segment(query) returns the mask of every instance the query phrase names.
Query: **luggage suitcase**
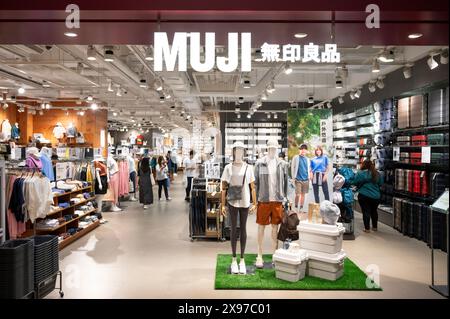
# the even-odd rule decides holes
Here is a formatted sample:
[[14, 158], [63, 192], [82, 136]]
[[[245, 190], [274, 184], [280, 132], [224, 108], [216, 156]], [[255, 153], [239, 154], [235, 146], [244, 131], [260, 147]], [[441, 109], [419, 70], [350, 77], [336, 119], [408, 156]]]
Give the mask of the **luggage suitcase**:
[[430, 180], [431, 187], [430, 191], [430, 195], [435, 198], [439, 197], [445, 190], [445, 189], [449, 187], [449, 175], [444, 173], [431, 173]]
[[415, 170], [413, 170], [412, 173], [412, 187], [409, 191], [416, 194], [420, 194], [421, 192], [421, 182], [420, 178], [421, 174], [421, 171]]
[[400, 155], [400, 162], [403, 163], [409, 163], [410, 161], [410, 154], [407, 152], [401, 152]]
[[428, 94], [428, 125], [431, 126], [438, 125], [447, 124], [449, 120], [449, 104], [448, 87], [445, 89], [441, 89], [433, 91]]
[[414, 146], [426, 146], [427, 144], [427, 136], [425, 135], [415, 135], [411, 137], [411, 144]]
[[405, 235], [410, 236], [410, 227], [412, 211], [412, 204], [410, 201], [406, 200], [404, 200], [404, 202], [402, 204], [402, 233]]
[[427, 124], [426, 97], [423, 95], [418, 95], [410, 97], [410, 127], [419, 127], [426, 126]]
[[423, 196], [428, 196], [429, 194], [429, 180], [428, 175], [426, 171], [419, 171], [421, 172], [420, 175], [420, 194]]
[[405, 183], [405, 191], [412, 193], [414, 192], [414, 170], [406, 170]]
[[436, 165], [444, 165], [448, 164], [448, 153], [433, 153], [432, 151], [431, 156], [431, 164]]
[[444, 145], [445, 143], [445, 136], [443, 133], [440, 133], [436, 134], [428, 134], [427, 137], [428, 145]]
[[397, 145], [402, 146], [410, 146], [411, 142], [411, 137], [409, 136], [397, 136]]
[[410, 163], [413, 164], [422, 164], [421, 160], [422, 156], [422, 154], [417, 152], [413, 152], [411, 153], [410, 154]]
[[402, 199], [395, 197], [393, 199], [393, 203], [394, 223], [394, 229], [395, 229], [401, 232], [402, 228]]
[[408, 96], [407, 98], [403, 98], [398, 100], [397, 108], [398, 110], [398, 128], [406, 128], [410, 127], [410, 119], [409, 115], [410, 109], [410, 100]]
[[400, 191], [404, 191], [404, 169], [395, 169], [395, 189]]

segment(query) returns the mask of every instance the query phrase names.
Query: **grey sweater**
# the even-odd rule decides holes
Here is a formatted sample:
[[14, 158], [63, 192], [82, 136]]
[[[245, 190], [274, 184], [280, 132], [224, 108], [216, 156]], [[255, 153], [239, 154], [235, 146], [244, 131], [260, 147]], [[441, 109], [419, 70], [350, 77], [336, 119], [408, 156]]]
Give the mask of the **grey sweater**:
[[[255, 168], [255, 182], [257, 197], [259, 202], [269, 202], [269, 177], [268, 170], [267, 157], [265, 157], [256, 163]], [[276, 171], [277, 173], [277, 186], [275, 191], [276, 193], [275, 195], [276, 201], [283, 202], [287, 198], [288, 182], [288, 166], [286, 162], [281, 160], [277, 159]]]

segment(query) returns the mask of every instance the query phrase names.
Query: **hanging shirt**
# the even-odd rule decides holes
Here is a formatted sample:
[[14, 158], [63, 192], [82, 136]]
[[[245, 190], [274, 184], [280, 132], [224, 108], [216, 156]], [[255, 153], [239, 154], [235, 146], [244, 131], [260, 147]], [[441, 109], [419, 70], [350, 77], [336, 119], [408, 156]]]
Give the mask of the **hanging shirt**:
[[11, 129], [11, 138], [14, 139], [19, 139], [20, 137], [20, 129], [14, 124]]
[[50, 181], [54, 181], [54, 173], [52, 163], [50, 159], [46, 154], [42, 153], [40, 158], [42, 163], [42, 172]]
[[56, 139], [61, 139], [63, 138], [65, 133], [66, 133], [66, 129], [62, 126], [56, 125], [53, 130], [53, 134]]

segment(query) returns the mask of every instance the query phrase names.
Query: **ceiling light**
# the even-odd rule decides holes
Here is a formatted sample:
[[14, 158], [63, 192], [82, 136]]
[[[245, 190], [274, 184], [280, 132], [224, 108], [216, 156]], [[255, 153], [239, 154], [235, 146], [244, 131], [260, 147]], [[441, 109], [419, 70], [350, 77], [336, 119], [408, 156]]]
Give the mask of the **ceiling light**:
[[306, 33], [297, 33], [293, 36], [296, 38], [303, 38], [307, 37], [308, 34]]
[[434, 55], [430, 55], [429, 59], [428, 57], [427, 63], [428, 65], [431, 70], [435, 69], [439, 65], [434, 59]]
[[165, 95], [166, 100], [167, 99], [170, 99], [171, 97], [171, 95], [168, 91]]
[[139, 122], [138, 127], [141, 127], [141, 123], [140, 124]]
[[275, 92], [276, 88], [275, 90], [274, 80], [273, 82], [272, 80], [267, 88], [267, 92], [270, 93], [271, 93]]
[[381, 89], [383, 89], [385, 85], [383, 79], [385, 77], [379, 77], [376, 82], [376, 86]]
[[145, 51], [145, 60], [149, 61], [153, 61], [153, 56], [151, 48], [152, 47], [148, 47]]
[[154, 83], [154, 87], [156, 91], [160, 91], [163, 90], [162, 82], [160, 80], [156, 80]]
[[116, 96], [121, 97], [122, 95], [121, 88], [120, 87], [117, 89]]
[[262, 102], [260, 98], [258, 98], [256, 102], [256, 106], [259, 107], [263, 106], [262, 105]]
[[443, 64], [448, 64], [449, 53], [448, 49], [444, 49], [446, 50], [442, 50], [440, 56], [440, 63]]
[[238, 113], [240, 112], [240, 107], [238, 106], [235, 107], [235, 112]]
[[403, 74], [405, 78], [406, 79], [407, 79], [411, 78], [412, 74], [412, 65], [408, 65], [408, 64], [404, 66], [403, 70]]
[[359, 88], [358, 88], [354, 95], [355, 95], [356, 98], [360, 98], [361, 94], [362, 94], [362, 90]]
[[371, 81], [368, 86], [369, 91], [372, 93], [374, 93], [376, 91], [376, 87], [375, 82], [373, 82]]
[[92, 103], [90, 107], [91, 107], [92, 110], [97, 110], [98, 108], [98, 107], [97, 103], [93, 102], [95, 103]]
[[237, 119], [240, 119], [241, 118], [241, 114], [239, 113], [236, 115]]
[[268, 114], [267, 112], [267, 118], [270, 119], [271, 117], [270, 111]]
[[105, 46], [104, 49], [104, 61], [107, 62], [114, 62], [114, 54], [113, 47], [109, 46]]
[[374, 59], [372, 65], [372, 73], [376, 73], [380, 72], [380, 67], [379, 63], [377, 59]]
[[339, 96], [338, 99], [339, 104], [343, 104], [344, 102], [344, 100], [343, 96]]
[[39, 112], [39, 116], [40, 114], [41, 116], [44, 114], [43, 110], [40, 110]]
[[331, 110], [332, 106], [331, 102], [327, 102], [327, 103], [326, 105], [329, 110], [330, 108]]
[[353, 90], [350, 92], [350, 96], [351, 100], [354, 100], [355, 98], [355, 93]]
[[50, 87], [50, 84], [45, 80], [43, 80], [42, 83], [42, 87], [46, 88]]
[[81, 116], [84, 116], [85, 112], [85, 111], [82, 110], [77, 113]]
[[284, 71], [285, 74], [287, 75], [291, 74], [293, 70], [290, 64], [288, 62], [285, 66]]
[[277, 113], [274, 113], [274, 119], [277, 119], [278, 117]]
[[96, 59], [96, 53], [95, 48], [91, 45], [89, 45], [87, 49], [87, 60], [91, 61], [95, 61]]
[[164, 103], [165, 101], [165, 97], [164, 96], [160, 96], [160, 103]]
[[291, 108], [297, 108], [298, 107], [298, 103], [294, 101], [290, 103]]
[[113, 116], [115, 117], [119, 114], [117, 112], [113, 112]]
[[395, 59], [394, 52], [393, 50], [386, 50], [380, 55], [379, 59], [381, 62], [388, 63], [394, 62]]
[[107, 92], [108, 91], [109, 92], [113, 92], [114, 91], [112, 87], [112, 81], [109, 81], [108, 86]]
[[25, 93], [25, 89], [22, 87], [21, 86], [18, 90], [19, 95], [20, 94], [24, 94]]
[[48, 102], [46, 105], [45, 103], [45, 108], [48, 109], [52, 108], [51, 107], [51, 106]]
[[93, 101], [93, 96], [92, 95], [88, 95], [87, 100], [89, 101]]
[[341, 76], [337, 75], [335, 79], [336, 89], [340, 89], [343, 88], [343, 81]]
[[249, 112], [247, 115], [248, 120], [249, 119], [251, 118], [251, 114]]
[[312, 96], [308, 96], [307, 101], [309, 104], [313, 104], [314, 102], [314, 97]]
[[268, 98], [267, 94], [265, 92], [261, 95], [261, 99], [264, 101], [266, 101]]
[[408, 37], [410, 39], [416, 39], [421, 37], [424, 35], [421, 33], [411, 33], [413, 34], [409, 34]]
[[73, 37], [71, 38], [76, 37], [77, 37], [77, 34], [75, 32], [71, 32], [67, 31], [68, 32], [64, 32], [64, 35], [68, 37]]

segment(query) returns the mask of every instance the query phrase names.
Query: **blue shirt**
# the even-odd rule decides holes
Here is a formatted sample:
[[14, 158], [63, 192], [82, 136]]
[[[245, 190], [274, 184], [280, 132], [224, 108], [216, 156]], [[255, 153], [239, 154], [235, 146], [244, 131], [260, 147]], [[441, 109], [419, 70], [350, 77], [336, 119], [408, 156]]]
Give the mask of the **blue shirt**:
[[51, 160], [50, 160], [46, 154], [41, 154], [40, 159], [42, 163], [42, 172], [50, 181], [54, 181], [54, 172]]
[[308, 159], [304, 156], [300, 156], [298, 157], [299, 161], [298, 170], [296, 178], [299, 181], [304, 181], [308, 180]]
[[328, 157], [326, 156], [319, 156], [321, 157], [315, 156], [311, 161], [311, 165], [310, 163], [311, 169], [311, 170], [313, 173], [320, 172], [325, 172], [328, 166], [329, 162]]

